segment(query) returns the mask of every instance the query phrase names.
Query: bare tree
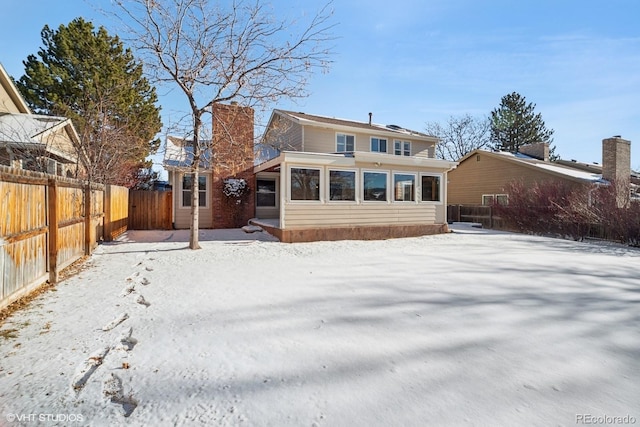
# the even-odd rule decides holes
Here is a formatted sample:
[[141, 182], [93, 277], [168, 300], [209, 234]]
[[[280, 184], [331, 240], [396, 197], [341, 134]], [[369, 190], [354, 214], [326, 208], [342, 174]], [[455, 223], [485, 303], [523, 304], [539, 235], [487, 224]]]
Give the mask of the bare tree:
[[198, 249], [198, 192], [196, 188], [200, 163], [203, 153], [209, 150], [214, 163], [217, 157], [209, 142], [214, 138], [202, 138], [203, 117], [212, 111], [212, 106], [216, 103], [235, 101], [244, 106], [265, 110], [268, 105], [282, 98], [294, 99], [307, 96], [306, 85], [308, 77], [317, 70], [327, 70], [330, 63], [331, 47], [326, 44], [332, 40], [329, 3], [305, 23], [276, 19], [259, 0], [223, 2], [212, 0], [115, 0], [123, 13], [122, 18], [152, 80], [178, 87], [188, 101], [192, 130], [184, 137], [192, 142], [192, 159], [188, 169], [193, 176], [194, 186], [191, 203], [190, 249]]
[[488, 147], [490, 143], [490, 123], [488, 118], [477, 118], [467, 114], [457, 117], [451, 116], [444, 126], [437, 122], [431, 122], [427, 123], [426, 128], [427, 133], [438, 137], [440, 141], [436, 148], [436, 157], [442, 159], [456, 161], [463, 157], [473, 150]]

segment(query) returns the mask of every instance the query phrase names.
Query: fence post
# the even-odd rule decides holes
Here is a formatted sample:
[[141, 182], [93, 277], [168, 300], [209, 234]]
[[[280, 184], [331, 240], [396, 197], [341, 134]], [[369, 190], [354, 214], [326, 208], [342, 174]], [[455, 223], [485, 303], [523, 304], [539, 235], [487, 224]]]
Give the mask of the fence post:
[[493, 208], [490, 204], [489, 206], [489, 228], [492, 229], [493, 229]]
[[103, 237], [105, 242], [112, 242], [112, 223], [111, 200], [111, 184], [105, 184], [104, 199], [103, 198], [104, 214], [104, 235]]
[[89, 183], [85, 186], [84, 193], [84, 202], [85, 230], [84, 249], [85, 255], [90, 255], [92, 250], [91, 245], [91, 227], [92, 223], [91, 188], [91, 184]]
[[57, 198], [57, 181], [51, 177], [48, 181], [47, 189], [48, 195], [48, 214], [49, 218], [48, 231], [49, 235], [48, 244], [49, 266], [49, 282], [53, 284], [57, 283], [58, 279], [57, 257], [58, 253], [58, 221]]

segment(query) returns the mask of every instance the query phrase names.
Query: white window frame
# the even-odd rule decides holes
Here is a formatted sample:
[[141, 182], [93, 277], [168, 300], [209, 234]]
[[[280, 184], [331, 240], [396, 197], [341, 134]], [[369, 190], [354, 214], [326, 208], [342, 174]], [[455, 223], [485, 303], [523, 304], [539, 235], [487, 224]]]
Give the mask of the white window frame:
[[394, 149], [393, 153], [394, 155], [403, 156], [411, 156], [411, 141], [399, 140], [394, 140]]
[[[390, 181], [390, 171], [386, 170], [373, 170], [363, 169], [361, 172], [361, 187], [360, 194], [362, 203], [372, 203], [376, 204], [385, 203], [390, 203], [390, 188], [391, 190]], [[383, 200], [365, 200], [365, 189], [364, 187], [365, 183], [364, 174], [367, 173], [386, 174], [386, 198]]]
[[[420, 190], [420, 194], [418, 199], [420, 203], [435, 204], [443, 204], [444, 195], [443, 191], [444, 179], [444, 175], [440, 173], [420, 173], [420, 185], [419, 183]], [[439, 189], [438, 187], [439, 195], [439, 201], [422, 200], [423, 189], [422, 186], [422, 176], [436, 177], [440, 178], [439, 179]]]
[[[353, 204], [358, 202], [359, 186], [359, 180], [358, 173], [357, 169], [347, 169], [331, 167], [327, 169], [326, 178], [326, 191], [325, 200], [329, 203], [340, 203], [342, 204], [349, 203]], [[331, 171], [350, 172], [354, 173], [354, 200], [331, 200]]]
[[[391, 197], [392, 202], [397, 203], [417, 203], [417, 185], [418, 187], [417, 178], [418, 173], [407, 171], [393, 171], [392, 176], [391, 183], [393, 194], [392, 199]], [[413, 176], [413, 200], [396, 200], [396, 181], [395, 179], [396, 175], [408, 175]]]
[[[375, 136], [371, 136], [370, 139], [370, 152], [387, 153], [388, 153], [389, 147], [389, 142], [387, 138]], [[373, 149], [373, 141], [374, 139], [378, 140], [378, 147], [379, 149], [380, 142], [381, 140], [385, 141], [385, 149], [386, 150], [382, 151], [378, 149], [377, 151]]]
[[[288, 165], [287, 170], [286, 184], [287, 188], [287, 202], [291, 203], [312, 204], [318, 204], [324, 202], [324, 192], [322, 187], [324, 182], [324, 168], [320, 167], [312, 167], [304, 165]], [[292, 174], [292, 169], [302, 169], [315, 170], [319, 171], [318, 184], [320, 187], [318, 190], [318, 200], [296, 200], [292, 199], [292, 188], [291, 184]]]
[[[190, 173], [184, 173], [179, 175], [180, 200], [179, 209], [191, 209], [191, 199], [189, 199], [189, 202], [185, 207], [184, 202], [184, 194], [185, 190], [190, 191], [192, 190], [183, 188], [184, 181], [184, 177], [188, 175], [194, 175]], [[199, 206], [199, 209], [208, 209], [210, 205], [209, 199], [210, 189], [211, 187], [210, 174], [198, 173], [199, 178], [205, 178], [205, 206]]]
[[[501, 204], [505, 206], [508, 205], [509, 201], [509, 199], [508, 194], [496, 194], [495, 197], [495, 201], [499, 204]], [[502, 198], [506, 199], [506, 203], [502, 204], [500, 201], [501, 197]]]
[[[336, 132], [336, 139], [335, 137], [336, 145], [335, 144], [336, 150], [334, 151], [340, 153], [343, 152], [351, 152], [356, 151], [356, 136], [355, 134], [351, 134], [340, 132]], [[344, 146], [345, 144], [344, 150], [340, 150], [338, 146], [338, 137], [340, 136], [344, 136], [345, 137]], [[349, 136], [353, 137], [353, 149], [349, 150], [347, 146], [347, 137], [350, 137]]]
[[[481, 200], [482, 206], [488, 206], [492, 205], [495, 200], [495, 195], [493, 194], [482, 194], [482, 196]], [[485, 198], [490, 200], [491, 203], [485, 203]]]

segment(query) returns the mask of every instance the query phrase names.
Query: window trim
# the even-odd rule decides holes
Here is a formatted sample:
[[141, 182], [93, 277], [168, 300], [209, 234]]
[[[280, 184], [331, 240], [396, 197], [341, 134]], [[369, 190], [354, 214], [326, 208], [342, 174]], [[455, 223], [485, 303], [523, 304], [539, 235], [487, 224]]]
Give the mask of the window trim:
[[[343, 132], [336, 132], [335, 137], [335, 152], [337, 153], [352, 152], [356, 151], [356, 135]], [[338, 147], [338, 136], [340, 135], [344, 135], [345, 137], [345, 149], [343, 150], [339, 150]], [[352, 135], [353, 139], [353, 149], [348, 151], [347, 146], [347, 142], [346, 137], [347, 137]]]
[[[394, 145], [393, 154], [399, 156], [407, 157], [411, 157], [412, 147], [412, 142], [406, 140], [394, 139]], [[400, 154], [396, 154], [396, 144], [400, 143]], [[408, 154], [405, 154], [405, 144], [408, 144]]]
[[[495, 200], [495, 194], [482, 194], [481, 198], [481, 202], [482, 206], [491, 206]], [[488, 198], [490, 198], [491, 202], [492, 203], [486, 204], [485, 203], [485, 197]]]
[[[388, 153], [389, 147], [389, 145], [388, 138], [376, 136], [370, 136], [370, 152], [383, 153]], [[378, 141], [378, 148], [379, 146], [380, 140], [384, 140], [385, 142], [385, 151], [374, 151], [373, 148], [373, 139], [377, 139]]]
[[[360, 194], [362, 203], [372, 203], [376, 204], [385, 203], [390, 203], [390, 181], [390, 171], [386, 170], [381, 170], [361, 169], [361, 189]], [[365, 181], [364, 174], [369, 173], [386, 174], [386, 181], [386, 198], [383, 200], [365, 200]]]
[[[440, 205], [444, 203], [443, 198], [444, 193], [443, 192], [444, 178], [444, 174], [440, 173], [420, 172], [420, 195], [419, 199], [418, 199], [420, 203], [435, 204], [440, 204]], [[422, 176], [439, 177], [439, 201], [427, 200], [422, 200], [423, 191], [422, 184]]]
[[[280, 203], [279, 198], [279, 182], [278, 178], [274, 176], [275, 177], [262, 177], [260, 178], [256, 177], [255, 198], [255, 204], [256, 208], [265, 209], [271, 209], [278, 208]], [[275, 187], [274, 193], [275, 197], [275, 205], [271, 206], [264, 206], [258, 205], [258, 193], [259, 195], [258, 181], [262, 181], [274, 181]]]
[[[358, 193], [359, 182], [358, 171], [357, 169], [350, 168], [346, 168], [328, 167], [325, 179], [326, 179], [326, 192], [325, 199], [327, 203], [350, 204], [354, 204], [359, 202]], [[354, 172], [354, 200], [331, 200], [331, 171], [350, 172]]]
[[[286, 184], [287, 188], [287, 202], [290, 203], [315, 204], [324, 203], [324, 192], [322, 187], [324, 180], [324, 167], [311, 167], [303, 165], [288, 165], [287, 170]], [[292, 199], [292, 188], [291, 184], [292, 174], [292, 169], [300, 169], [315, 170], [319, 171], [318, 184], [320, 187], [318, 190], [318, 200], [296, 200]]]
[[[199, 172], [198, 174], [199, 178], [205, 178], [205, 206], [199, 206], [199, 209], [209, 209], [210, 206], [209, 197], [211, 185], [210, 180], [210, 175], [206, 173]], [[184, 181], [184, 177], [188, 175], [194, 175], [190, 173], [183, 173], [179, 175], [180, 198], [179, 209], [191, 209], [191, 199], [186, 207], [184, 204], [184, 193], [186, 189], [183, 187]]]
[[[417, 172], [407, 171], [398, 171], [394, 170], [392, 173], [392, 177], [391, 182], [393, 190], [393, 194], [392, 203], [417, 203], [417, 178], [418, 176]], [[409, 175], [413, 176], [413, 200], [396, 200], [396, 188], [395, 183], [396, 185], [395, 176], [398, 175]]]

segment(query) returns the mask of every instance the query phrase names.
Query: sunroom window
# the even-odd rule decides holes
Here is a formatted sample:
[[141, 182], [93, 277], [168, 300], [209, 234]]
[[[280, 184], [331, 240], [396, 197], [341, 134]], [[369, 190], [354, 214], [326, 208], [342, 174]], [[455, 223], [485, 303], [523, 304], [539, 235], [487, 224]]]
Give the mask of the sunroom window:
[[415, 175], [409, 174], [394, 174], [394, 201], [415, 201]]
[[366, 201], [387, 201], [387, 174], [383, 172], [363, 172], [363, 199]]
[[356, 173], [354, 171], [330, 170], [329, 173], [329, 200], [334, 201], [355, 201], [355, 177]]
[[290, 186], [291, 190], [291, 200], [307, 200], [320, 201], [320, 169], [295, 168], [291, 168], [290, 172], [291, 178]]
[[440, 176], [434, 175], [423, 175], [421, 178], [422, 189], [421, 201], [440, 202]]

